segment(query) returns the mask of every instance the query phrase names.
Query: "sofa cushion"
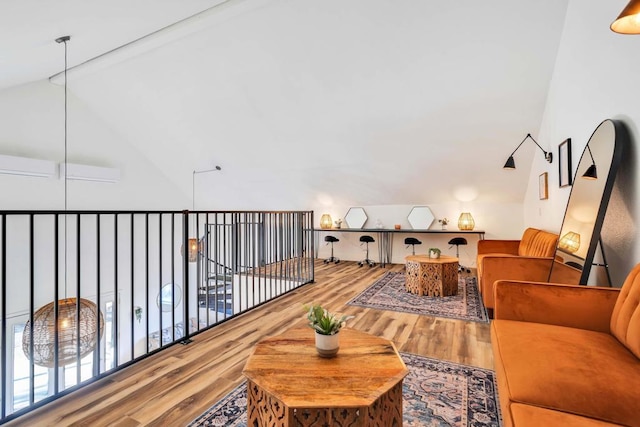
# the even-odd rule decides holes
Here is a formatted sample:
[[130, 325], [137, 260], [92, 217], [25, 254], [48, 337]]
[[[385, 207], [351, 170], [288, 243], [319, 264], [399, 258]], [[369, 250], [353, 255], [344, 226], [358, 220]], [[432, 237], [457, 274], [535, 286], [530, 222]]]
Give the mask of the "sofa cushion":
[[489, 254], [485, 254], [479, 255], [477, 257], [477, 272], [478, 278], [481, 278], [483, 273], [483, 269], [482, 267], [484, 258], [488, 256], [493, 257], [497, 256], [506, 257], [514, 257], [518, 256], [514, 254], [490, 253], [487, 253]]
[[[551, 410], [534, 406], [521, 404], [512, 404], [510, 416], [512, 420], [510, 425], [518, 427], [562, 426], [563, 427], [606, 427], [619, 426], [619, 424], [614, 424], [598, 420], [583, 417], [568, 413]], [[503, 419], [506, 418], [503, 413]], [[506, 427], [508, 423], [504, 422]]]
[[640, 358], [640, 263], [630, 272], [621, 290], [612, 314], [610, 326], [612, 334], [637, 357]]
[[527, 228], [523, 234], [518, 251], [518, 256], [547, 257], [553, 257], [556, 249], [558, 237], [556, 234], [532, 228]]
[[502, 411], [510, 411], [505, 405], [520, 403], [566, 412], [603, 421], [631, 426], [640, 426], [640, 376], [640, 361], [614, 337], [607, 333], [543, 324], [505, 320], [495, 320], [492, 324], [492, 338], [497, 376], [501, 397]]

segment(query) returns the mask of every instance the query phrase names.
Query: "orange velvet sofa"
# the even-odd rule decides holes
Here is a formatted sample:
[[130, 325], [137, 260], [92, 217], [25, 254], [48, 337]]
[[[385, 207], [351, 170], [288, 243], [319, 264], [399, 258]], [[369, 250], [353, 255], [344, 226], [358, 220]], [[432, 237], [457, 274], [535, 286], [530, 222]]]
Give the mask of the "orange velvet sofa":
[[495, 285], [495, 310], [491, 328], [491, 336], [499, 397], [504, 427], [556, 426], [571, 427], [588, 427], [620, 425], [640, 427], [640, 263], [629, 275], [621, 289], [573, 285], [508, 281], [497, 281]]
[[551, 268], [559, 235], [534, 228], [527, 228], [520, 240], [479, 240], [477, 248], [477, 262], [478, 286], [486, 309], [494, 309], [493, 285], [496, 280], [508, 279], [513, 280], [540, 281], [539, 282], [547, 281]]

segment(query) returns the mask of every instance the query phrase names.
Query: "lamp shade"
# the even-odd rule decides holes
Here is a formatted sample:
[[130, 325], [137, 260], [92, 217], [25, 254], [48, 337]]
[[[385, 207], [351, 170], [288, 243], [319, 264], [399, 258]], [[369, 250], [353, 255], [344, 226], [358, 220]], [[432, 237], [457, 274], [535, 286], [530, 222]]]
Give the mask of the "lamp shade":
[[461, 230], [473, 230], [475, 226], [475, 222], [472, 216], [469, 212], [462, 212], [458, 220], [458, 228]]
[[597, 179], [597, 168], [595, 164], [592, 164], [586, 171], [582, 176], [582, 178], [586, 179], [595, 180]]
[[558, 247], [570, 253], [575, 253], [579, 249], [580, 245], [580, 235], [577, 233], [571, 231], [562, 236], [558, 244]]
[[631, 0], [623, 10], [615, 21], [610, 26], [611, 30], [617, 33], [624, 34], [640, 34], [640, 0]]
[[[104, 332], [104, 318], [94, 302], [81, 298], [68, 298], [57, 301], [58, 311], [57, 325], [58, 335], [58, 366], [64, 366], [76, 362], [78, 356], [82, 358], [94, 350], [97, 342], [102, 336]], [[22, 343], [23, 352], [29, 359], [31, 342], [33, 346], [33, 364], [49, 368], [55, 367], [55, 332], [56, 328], [55, 315], [55, 308], [56, 302], [51, 302], [37, 310], [33, 316], [33, 337], [31, 333], [31, 327], [30, 320], [26, 323], [23, 334]], [[97, 333], [99, 323], [100, 338]]]
[[[198, 254], [203, 252], [203, 241], [196, 238], [188, 238], [188, 262], [197, 262]], [[181, 247], [181, 255], [184, 255], [184, 249], [185, 248]]]
[[505, 169], [515, 169], [515, 162], [513, 156], [509, 156], [503, 167]]
[[333, 221], [332, 220], [331, 216], [328, 214], [324, 214], [321, 216], [320, 223], [320, 227], [323, 229], [328, 229], [332, 228]]

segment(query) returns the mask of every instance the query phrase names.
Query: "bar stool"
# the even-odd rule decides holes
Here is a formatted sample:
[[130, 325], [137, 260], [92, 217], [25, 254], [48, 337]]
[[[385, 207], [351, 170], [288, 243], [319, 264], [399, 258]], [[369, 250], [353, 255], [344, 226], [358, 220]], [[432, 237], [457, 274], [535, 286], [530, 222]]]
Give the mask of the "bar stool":
[[404, 242], [407, 248], [410, 246], [412, 246], [412, 255], [415, 255], [415, 245], [420, 245], [423, 243], [417, 239], [412, 237], [407, 237], [409, 238], [405, 238]]
[[371, 260], [369, 258], [369, 243], [371, 243], [375, 242], [374, 238], [368, 235], [362, 235], [359, 240], [362, 246], [362, 242], [366, 244], [366, 258], [357, 264], [361, 267], [366, 264], [370, 267], [372, 267], [376, 264]]
[[330, 258], [325, 259], [323, 263], [329, 263], [333, 262], [336, 264], [340, 262], [339, 258], [334, 257], [333, 243], [338, 242], [339, 242], [339, 239], [334, 236], [330, 235], [326, 235], [328, 236], [325, 236], [324, 241], [328, 243], [326, 244], [331, 244], [331, 254]]
[[[447, 243], [451, 245], [450, 248], [455, 245], [456, 247], [456, 256], [459, 260], [459, 246], [462, 245], [467, 245], [467, 241], [465, 238], [461, 237], [456, 237], [454, 238], [453, 238]], [[466, 267], [459, 263], [458, 270], [460, 272], [467, 271], [465, 272], [469, 273], [472, 271], [467, 267]]]

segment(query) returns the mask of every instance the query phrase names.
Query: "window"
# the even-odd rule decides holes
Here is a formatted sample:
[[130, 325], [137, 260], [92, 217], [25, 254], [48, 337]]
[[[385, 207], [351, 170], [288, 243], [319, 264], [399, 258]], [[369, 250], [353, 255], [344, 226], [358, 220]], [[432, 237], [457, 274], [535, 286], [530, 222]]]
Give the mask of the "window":
[[[24, 353], [22, 347], [22, 338], [25, 325], [23, 322], [19, 324], [14, 324], [13, 331], [13, 377], [12, 400], [9, 411], [14, 412], [30, 405], [29, 399], [31, 386], [30, 377], [30, 367], [31, 363]], [[36, 402], [43, 399], [49, 395], [49, 375], [50, 369], [36, 365], [34, 365], [34, 401]]]

